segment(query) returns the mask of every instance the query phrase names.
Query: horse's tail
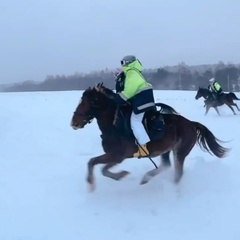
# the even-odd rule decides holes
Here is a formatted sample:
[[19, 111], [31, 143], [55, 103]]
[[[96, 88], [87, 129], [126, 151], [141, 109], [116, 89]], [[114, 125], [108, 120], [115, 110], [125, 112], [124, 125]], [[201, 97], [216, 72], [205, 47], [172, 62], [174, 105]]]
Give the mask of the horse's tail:
[[228, 93], [229, 96], [231, 96], [233, 100], [240, 100], [233, 92]]
[[179, 114], [175, 109], [168, 105], [163, 103], [155, 103], [155, 106], [160, 107], [162, 108], [159, 110], [160, 113], [165, 114], [175, 114], [179, 115]]
[[225, 157], [230, 150], [230, 149], [224, 147], [219, 144], [224, 142], [216, 138], [213, 134], [207, 127], [202, 124], [201, 123], [192, 121], [192, 122], [195, 126], [197, 131], [197, 143], [203, 151], [207, 151], [208, 153], [213, 154], [219, 158], [221, 158]]

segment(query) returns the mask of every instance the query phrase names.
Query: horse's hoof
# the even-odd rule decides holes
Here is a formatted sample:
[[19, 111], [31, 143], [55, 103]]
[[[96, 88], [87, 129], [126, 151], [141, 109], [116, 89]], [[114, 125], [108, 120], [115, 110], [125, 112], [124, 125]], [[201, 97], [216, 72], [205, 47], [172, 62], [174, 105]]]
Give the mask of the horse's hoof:
[[147, 172], [143, 177], [140, 183], [140, 185], [143, 185], [149, 182], [149, 180], [152, 178]]
[[96, 188], [96, 186], [94, 182], [92, 183], [88, 183], [88, 191], [90, 192], [94, 192]]
[[183, 176], [176, 176], [174, 179], [174, 183], [177, 184], [179, 184], [182, 177]]
[[143, 179], [140, 183], [140, 185], [144, 185], [144, 184], [148, 183], [148, 181]]
[[89, 192], [92, 192], [96, 189], [95, 180], [93, 176], [88, 176], [86, 180], [88, 185], [88, 188]]

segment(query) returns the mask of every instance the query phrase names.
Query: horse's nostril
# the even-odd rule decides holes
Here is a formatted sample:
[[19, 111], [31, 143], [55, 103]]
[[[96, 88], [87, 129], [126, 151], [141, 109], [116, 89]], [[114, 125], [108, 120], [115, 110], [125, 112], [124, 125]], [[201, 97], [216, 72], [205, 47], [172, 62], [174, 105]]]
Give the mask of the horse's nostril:
[[75, 121], [71, 121], [71, 124], [69, 124], [73, 127], [76, 127], [77, 125]]

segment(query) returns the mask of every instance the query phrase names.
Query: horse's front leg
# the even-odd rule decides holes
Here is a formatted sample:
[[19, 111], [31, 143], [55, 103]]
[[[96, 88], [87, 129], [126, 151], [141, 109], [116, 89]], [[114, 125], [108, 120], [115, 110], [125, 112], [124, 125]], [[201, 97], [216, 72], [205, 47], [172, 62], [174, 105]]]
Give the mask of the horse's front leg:
[[220, 112], [219, 112], [217, 107], [214, 107], [214, 108], [219, 116], [220, 116]]
[[106, 164], [102, 169], [102, 174], [107, 177], [111, 178], [115, 180], [119, 180], [128, 174], [130, 173], [126, 171], [122, 171], [117, 173], [113, 173], [108, 170], [110, 168], [123, 161], [123, 159], [120, 159], [120, 158], [109, 153], [107, 153], [100, 156], [96, 157], [90, 159], [88, 163], [88, 168], [87, 181], [90, 187], [91, 192], [92, 191], [95, 190], [95, 181], [93, 171], [95, 165], [100, 164]]
[[109, 161], [110, 160], [108, 154], [103, 154], [103, 155], [96, 157], [90, 159], [87, 166], [88, 171], [87, 174], [86, 181], [88, 182], [90, 191], [96, 190], [95, 189], [95, 180], [93, 172], [94, 166], [98, 164], [107, 164]]
[[204, 106], [202, 107], [206, 107], [206, 101], [208, 100], [204, 100]]
[[209, 104], [208, 106], [207, 104], [206, 107], [205, 116], [206, 116], [210, 108]]
[[107, 164], [102, 168], [102, 172], [103, 176], [111, 178], [111, 179], [119, 181], [120, 180], [124, 177], [128, 175], [129, 173], [129, 172], [124, 170], [116, 173], [114, 173], [108, 170], [117, 164], [115, 163], [111, 163], [113, 164]]

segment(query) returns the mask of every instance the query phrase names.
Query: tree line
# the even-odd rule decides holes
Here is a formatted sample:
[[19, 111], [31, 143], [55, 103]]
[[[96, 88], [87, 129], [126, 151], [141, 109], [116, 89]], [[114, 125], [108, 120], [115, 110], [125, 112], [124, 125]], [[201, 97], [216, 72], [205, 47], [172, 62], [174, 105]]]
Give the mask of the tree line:
[[[156, 90], [195, 90], [199, 87], [208, 87], [208, 80], [213, 77], [220, 83], [224, 91], [228, 92], [231, 91], [240, 91], [240, 65], [234, 64], [226, 64], [222, 62], [212, 65], [207, 65], [189, 66], [183, 62], [182, 62], [175, 66], [170, 66], [160, 67], [156, 69], [144, 69], [143, 74]], [[57, 75], [55, 76], [51, 75], [47, 76], [45, 80], [41, 82], [36, 82], [32, 80], [28, 80], [23, 82], [10, 85], [3, 88], [0, 90], [7, 92], [37, 91], [55, 91], [78, 90], [83, 90], [89, 87], [91, 87], [98, 83], [103, 82], [106, 87], [114, 88], [115, 84], [112, 70], [106, 69], [105, 70], [92, 72], [85, 74], [81, 73], [77, 73], [68, 76], [62, 75]]]

